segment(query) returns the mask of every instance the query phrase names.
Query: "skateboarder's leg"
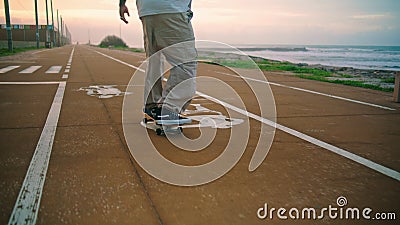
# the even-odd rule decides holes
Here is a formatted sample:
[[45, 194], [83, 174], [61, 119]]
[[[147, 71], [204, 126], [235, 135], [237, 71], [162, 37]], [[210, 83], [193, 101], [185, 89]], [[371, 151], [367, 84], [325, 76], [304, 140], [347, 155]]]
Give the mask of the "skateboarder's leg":
[[147, 109], [151, 109], [157, 106], [160, 102], [162, 98], [162, 92], [163, 94], [162, 85], [162, 73], [161, 68], [163, 63], [162, 62], [159, 56], [161, 55], [157, 54], [156, 54], [149, 58], [149, 60], [148, 65], [145, 76], [144, 96], [145, 108]]
[[[146, 108], [151, 107], [160, 103], [166, 106], [167, 110], [165, 111], [169, 118], [175, 118], [173, 115], [183, 111], [186, 107], [195, 93], [195, 83], [196, 69], [197, 65], [196, 60], [197, 54], [194, 43], [194, 36], [192, 26], [186, 13], [175, 13], [173, 14], [163, 14], [145, 17], [142, 18], [144, 34], [145, 34], [145, 46], [147, 55], [152, 57], [150, 57], [145, 86], [145, 100]], [[157, 54], [153, 55], [156, 50], [162, 50], [162, 53], [173, 67], [170, 72], [170, 77], [163, 92], [159, 93], [162, 89], [161, 78], [162, 73], [161, 54]], [[185, 81], [185, 87], [178, 85]], [[181, 44], [177, 44], [188, 41], [192, 42]]]
[[163, 65], [162, 60], [160, 54], [156, 54], [160, 49], [158, 46], [156, 35], [157, 25], [157, 18], [151, 16], [141, 18], [143, 27], [144, 41], [144, 46], [146, 54], [146, 58], [148, 59], [148, 65], [145, 74], [144, 99], [145, 106], [145, 110], [151, 110], [156, 107], [160, 101], [162, 97], [162, 71]]
[[[166, 25], [169, 29], [174, 31], [172, 36], [167, 30], [163, 35], [160, 35], [158, 42], [164, 46], [162, 52], [168, 62], [172, 66], [169, 78], [163, 90], [161, 102], [172, 110], [179, 113], [185, 110], [195, 93], [196, 87], [195, 79], [197, 68], [197, 52], [195, 46], [195, 39], [193, 29], [188, 16], [186, 13], [179, 13], [177, 14], [165, 15], [170, 17], [164, 21], [169, 21]], [[178, 85], [183, 83], [183, 85]]]
[[172, 46], [168, 48], [168, 50], [163, 51], [167, 61], [171, 64], [170, 75], [168, 80], [164, 88], [162, 97], [161, 101], [168, 107], [177, 112], [182, 112], [186, 109], [192, 98], [195, 94], [196, 88], [196, 80], [195, 80], [197, 69], [197, 64], [196, 60], [197, 54], [196, 50], [194, 46], [194, 41], [190, 41], [188, 42], [183, 42]]

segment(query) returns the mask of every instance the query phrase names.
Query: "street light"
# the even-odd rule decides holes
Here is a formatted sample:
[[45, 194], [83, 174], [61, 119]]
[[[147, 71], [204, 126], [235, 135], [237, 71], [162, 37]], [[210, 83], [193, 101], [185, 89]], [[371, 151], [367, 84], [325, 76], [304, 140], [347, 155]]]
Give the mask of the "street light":
[[36, 26], [36, 42], [37, 48], [41, 47], [39, 45], [40, 40], [39, 39], [39, 31], [38, 16], [38, 5], [37, 0], [33, 0], [35, 1], [35, 10]]
[[8, 49], [11, 53], [13, 50], [12, 33], [11, 28], [10, 15], [9, 8], [9, 4], [8, 0], [4, 0], [5, 11], [6, 21], [7, 38], [8, 40]]

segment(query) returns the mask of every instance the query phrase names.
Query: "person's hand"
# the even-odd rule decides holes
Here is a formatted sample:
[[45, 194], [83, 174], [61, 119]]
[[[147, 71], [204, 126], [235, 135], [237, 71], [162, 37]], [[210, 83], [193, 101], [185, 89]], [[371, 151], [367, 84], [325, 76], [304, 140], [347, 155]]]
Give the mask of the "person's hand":
[[122, 5], [121, 7], [120, 5], [119, 11], [120, 15], [120, 19], [126, 23], [127, 25], [128, 23], [128, 22], [125, 17], [125, 13], [126, 14], [129, 16], [130, 16], [129, 11], [126, 5]]

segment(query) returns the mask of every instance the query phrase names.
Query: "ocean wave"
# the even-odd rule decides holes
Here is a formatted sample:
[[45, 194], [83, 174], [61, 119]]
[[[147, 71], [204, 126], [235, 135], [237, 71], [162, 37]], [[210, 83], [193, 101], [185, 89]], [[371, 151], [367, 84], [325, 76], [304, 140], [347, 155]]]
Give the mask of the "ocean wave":
[[383, 68], [396, 69], [400, 69], [400, 66], [383, 66]]
[[293, 48], [281, 47], [274, 47], [270, 48], [238, 48], [239, 50], [244, 51], [267, 51], [284, 52], [305, 52], [310, 51], [305, 47], [297, 47]]

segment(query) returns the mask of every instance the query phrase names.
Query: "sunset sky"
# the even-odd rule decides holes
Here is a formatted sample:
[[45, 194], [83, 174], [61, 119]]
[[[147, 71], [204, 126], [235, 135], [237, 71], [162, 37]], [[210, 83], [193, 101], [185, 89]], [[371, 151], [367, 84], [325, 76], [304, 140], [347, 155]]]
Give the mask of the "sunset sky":
[[[354, 45], [400, 45], [400, 0], [245, 0], [231, 0], [227, 1], [219, 0], [193, 0], [193, 10], [195, 14], [193, 21], [196, 38], [200, 40], [213, 40], [233, 44], [293, 44], [306, 45], [310, 44], [321, 45], [331, 44]], [[119, 20], [118, 9], [118, 0], [53, 0], [54, 9], [58, 9], [72, 34], [73, 40], [82, 43], [87, 43], [90, 35], [91, 42], [97, 44], [107, 35], [112, 34], [119, 35], [121, 26], [122, 38], [132, 47], [142, 47], [142, 35], [141, 24], [137, 14], [135, 0], [127, 0], [127, 5], [132, 13], [127, 26]], [[10, 0], [11, 24], [35, 24], [34, 0]], [[39, 18], [40, 24], [46, 24], [45, 0], [39, 0]], [[4, 14], [4, 6], [2, 0], [0, 23], [5, 23]]]

